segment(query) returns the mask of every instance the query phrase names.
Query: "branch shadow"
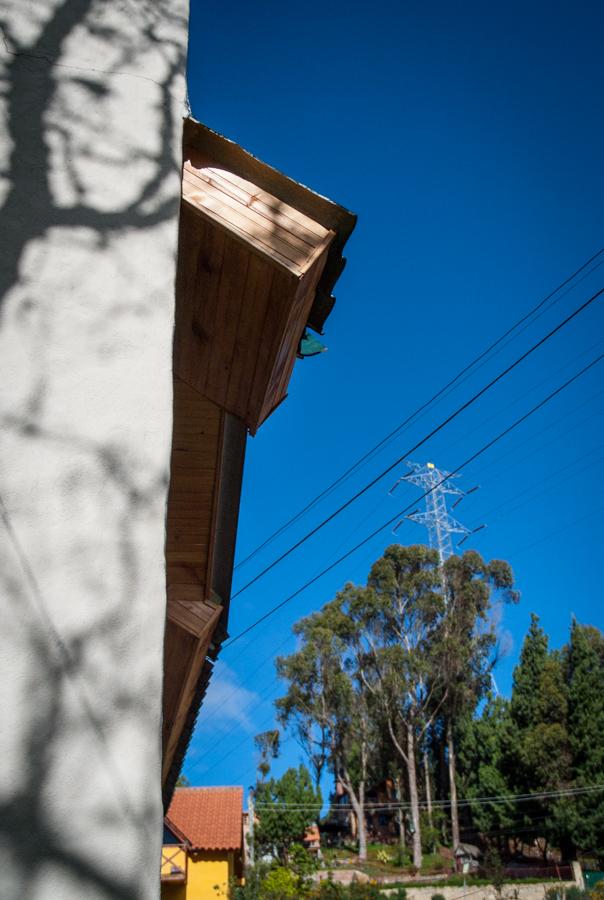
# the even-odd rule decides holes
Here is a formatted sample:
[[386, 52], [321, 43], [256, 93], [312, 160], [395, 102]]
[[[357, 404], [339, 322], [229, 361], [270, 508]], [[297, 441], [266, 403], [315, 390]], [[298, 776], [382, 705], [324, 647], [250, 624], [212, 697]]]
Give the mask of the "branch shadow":
[[[152, 872], [141, 885], [141, 847], [160, 845], [159, 781], [151, 798], [143, 790], [156, 773], [134, 773], [130, 785], [120, 751], [119, 729], [126, 721], [135, 733], [147, 734], [161, 707], [160, 676], [129, 686], [119, 663], [136, 643], [138, 622], [133, 607], [147, 587], [143, 531], [164, 521], [168, 460], [152, 454], [114, 427], [109, 434], [78, 418], [79, 409], [60, 409], [60, 368], [54, 353], [70, 340], [66, 327], [89, 339], [88, 353], [100, 373], [131, 346], [114, 340], [116, 322], [157, 321], [157, 298], [150, 285], [148, 300], [120, 296], [120, 287], [138, 275], [127, 242], [164, 228], [175, 232], [180, 202], [178, 163], [178, 100], [185, 68], [186, 9], [182, 0], [129, 0], [117, 5], [94, 0], [43, 0], [38, 4], [6, 3], [0, 43], [2, 96], [6, 114], [5, 147], [9, 148], [0, 170], [0, 202], [3, 249], [0, 259], [0, 347], [17, 348], [16, 363], [1, 392], [0, 443], [6, 463], [0, 472], [0, 583], [6, 652], [0, 660], [7, 692], [26, 698], [16, 716], [5, 710], [2, 733], [19, 768], [0, 780], [0, 844], [2, 848], [2, 896], [9, 900], [57, 896], [138, 900], [159, 889], [159, 856], [155, 889]], [[82, 516], [96, 500], [96, 521], [71, 522], [69, 539], [77, 557], [81, 613], [76, 609], [65, 621], [57, 613], [57, 580], [70, 584], [69, 562], [57, 575], [42, 564], [57, 537], [44, 531], [68, 515], [75, 496], [81, 499]], [[90, 278], [89, 259], [102, 259], [112, 250], [96, 309], [63, 309], [44, 293], [49, 278], [76, 284]], [[74, 785], [85, 783], [81, 758], [69, 760], [70, 747], [79, 741], [91, 748], [90, 768], [108, 787], [106, 805], [87, 810], [85, 795], [71, 822], [68, 803], [77, 806], [78, 796], [56, 797], [56, 785], [65, 784], [64, 769], [74, 766]], [[149, 119], [149, 140], [129, 131], [123, 112], [140, 89]], [[131, 871], [111, 862], [111, 831], [133, 832]], [[96, 832], [108, 835], [108, 848], [91, 848], [88, 836], [77, 832], [88, 814]], [[100, 542], [111, 534], [111, 574], [102, 569], [110, 552], [89, 546], [96, 526]], [[35, 497], [36, 485], [49, 486], [57, 510], [46, 511], [44, 494]], [[74, 252], [66, 269], [53, 276], [64, 245]], [[40, 464], [41, 471], [31, 468], [31, 485], [21, 476], [23, 466]], [[173, 310], [163, 309], [159, 323], [169, 322]], [[161, 653], [161, 628], [157, 626], [157, 645]], [[132, 175], [125, 191], [124, 170]], [[79, 363], [66, 357], [63, 367]], [[117, 186], [111, 196], [112, 172]]]

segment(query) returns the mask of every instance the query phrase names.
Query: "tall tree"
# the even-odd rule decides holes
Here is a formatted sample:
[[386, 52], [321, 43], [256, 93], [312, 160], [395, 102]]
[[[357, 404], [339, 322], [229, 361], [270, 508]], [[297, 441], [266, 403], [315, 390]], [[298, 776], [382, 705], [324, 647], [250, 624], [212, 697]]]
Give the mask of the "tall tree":
[[371, 758], [371, 747], [375, 734], [368, 706], [368, 692], [350, 656], [348, 639], [352, 625], [337, 600], [325, 605], [322, 611], [303, 619], [294, 626], [294, 631], [302, 640], [302, 647], [290, 656], [277, 659], [277, 673], [288, 684], [285, 696], [276, 701], [279, 719], [284, 726], [292, 728], [310, 760], [318, 779], [326, 763], [330, 765], [337, 783], [343, 785], [353, 809], [357, 827], [359, 859], [365, 860], [367, 855], [365, 812], [365, 793]]
[[[568, 703], [568, 725], [571, 761], [575, 787], [581, 788], [601, 784], [604, 780], [604, 635], [596, 628], [581, 625], [573, 620], [567, 653]], [[578, 848], [584, 851], [598, 850], [600, 858], [604, 856], [604, 806], [600, 795], [586, 795], [574, 798], [570, 805], [571, 810], [569, 853]]]
[[[568, 786], [571, 776], [569, 742], [567, 727], [568, 696], [562, 655], [558, 652], [550, 652], [547, 637], [539, 624], [538, 617], [533, 614], [521, 651], [519, 664], [514, 671], [510, 709], [512, 728], [508, 765], [513, 774], [513, 786], [516, 792], [527, 794], [554, 791]], [[549, 841], [566, 846], [567, 827], [565, 802], [537, 797], [526, 801], [518, 808], [517, 819], [526, 837], [545, 839], [543, 850], [545, 855]]]
[[459, 743], [458, 752], [458, 777], [463, 796], [470, 798], [481, 798], [480, 802], [470, 805], [473, 824], [478, 831], [484, 833], [495, 833], [512, 828], [515, 820], [515, 807], [512, 801], [483, 801], [485, 797], [504, 797], [512, 793], [507, 764], [510, 742], [511, 721], [508, 701], [500, 697], [494, 698], [490, 695], [479, 717], [469, 714], [461, 721], [457, 723], [456, 736]]
[[[453, 556], [444, 564], [443, 583], [445, 610], [434, 639], [439, 671], [433, 675], [443, 687], [442, 706], [446, 744], [451, 811], [451, 835], [454, 848], [460, 843], [460, 833], [457, 794], [455, 724], [472, 716], [478, 704], [486, 695], [490, 687], [492, 670], [497, 658], [497, 634], [491, 613], [493, 593], [497, 592], [498, 597], [505, 602], [517, 602], [518, 594], [513, 588], [513, 578], [510, 566], [505, 561], [495, 560], [486, 563], [477, 551], [467, 551], [461, 556]], [[436, 691], [436, 699], [440, 704], [441, 698]]]
[[350, 636], [363, 681], [379, 705], [394, 747], [406, 769], [411, 816], [413, 863], [418, 870], [422, 862], [422, 848], [418, 774], [418, 755], [422, 740], [438, 710], [433, 701], [437, 692], [444, 693], [433, 677], [435, 663], [432, 639], [444, 610], [443, 596], [439, 591], [440, 577], [437, 552], [423, 546], [391, 545], [371, 569], [366, 588], [347, 587], [339, 598], [354, 625]]
[[548, 639], [539, 623], [539, 617], [532, 612], [529, 628], [522, 646], [519, 663], [514, 670], [511, 706], [512, 717], [517, 727], [521, 729], [529, 727], [535, 720], [541, 676], [548, 656]]

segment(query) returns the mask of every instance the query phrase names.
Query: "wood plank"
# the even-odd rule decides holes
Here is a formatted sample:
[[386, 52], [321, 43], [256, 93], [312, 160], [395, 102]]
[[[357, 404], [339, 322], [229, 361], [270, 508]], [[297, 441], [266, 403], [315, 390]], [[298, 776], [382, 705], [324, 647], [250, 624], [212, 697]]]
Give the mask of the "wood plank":
[[269, 258], [277, 265], [295, 274], [300, 274], [303, 260], [295, 261], [290, 258], [292, 254], [288, 251], [284, 252], [261, 239], [259, 235], [251, 235], [247, 229], [247, 222], [234, 211], [230, 211], [219, 202], [204, 192], [195, 188], [187, 181], [183, 179], [183, 197], [189, 208], [203, 218], [221, 227], [227, 235], [237, 239], [250, 249], [254, 249], [262, 255]]
[[167, 591], [168, 601], [196, 601], [200, 602], [206, 599], [203, 593], [203, 589], [201, 584], [188, 584], [169, 584]]
[[[330, 201], [312, 192], [257, 160], [245, 151], [233, 144], [238, 159], [228, 152], [231, 148], [222, 143], [218, 153], [212, 151], [205, 139], [203, 149], [199, 148], [195, 133], [191, 135], [199, 123], [192, 123], [192, 127], [187, 123], [185, 127], [187, 135], [194, 138], [186, 143], [185, 158], [196, 169], [208, 168], [244, 191], [257, 198], [269, 207], [275, 210], [285, 206], [288, 215], [308, 230], [316, 229], [318, 236], [322, 236], [320, 229], [334, 229], [341, 221], [339, 216], [329, 216], [328, 221], [323, 221], [324, 216], [318, 216], [314, 205], [311, 212], [304, 212], [299, 202], [292, 202], [284, 196], [283, 187], [287, 183], [298, 188], [296, 199], [303, 194], [310, 194], [312, 199], [324, 200], [336, 212], [340, 209]], [[266, 178], [257, 178], [262, 170], [262, 176], [269, 175], [270, 183], [275, 187], [267, 188]], [[245, 166], [241, 166], [241, 156], [248, 157], [244, 160]], [[229, 157], [234, 162], [232, 167], [228, 166]], [[347, 212], [347, 216], [354, 220], [353, 215]], [[202, 139], [208, 137], [203, 134]]]
[[[225, 233], [205, 223], [199, 234], [199, 243], [189, 257], [181, 262], [188, 273], [177, 293], [176, 316], [176, 329], [179, 342], [175, 342], [174, 371], [184, 381], [200, 390], [204, 387], [210, 359], [211, 344], [217, 307], [226, 238]], [[189, 212], [182, 215], [181, 230], [192, 228], [191, 220], [197, 218]]]
[[193, 474], [187, 470], [176, 470], [178, 491], [185, 491], [190, 490], [193, 492], [203, 492], [206, 487], [212, 483], [214, 470], [212, 468]]
[[187, 119], [185, 123], [184, 143], [186, 148], [186, 154], [192, 159], [192, 153], [199, 152], [206, 158], [214, 160], [216, 165], [249, 181], [293, 208], [329, 229], [337, 230], [341, 235], [338, 242], [343, 244], [354, 228], [356, 216], [334, 202], [302, 185], [270, 166], [260, 161], [234, 142], [227, 139], [192, 119]]
[[265, 403], [266, 393], [273, 369], [274, 359], [279, 347], [283, 330], [288, 320], [289, 308], [300, 279], [285, 276], [279, 272], [275, 272], [272, 279], [270, 293], [265, 313], [261, 332], [263, 337], [259, 344], [255, 369], [248, 401], [248, 410], [246, 418], [252, 433], [256, 431], [260, 421], [260, 413]]
[[177, 710], [178, 702], [182, 692], [182, 687], [198, 644], [198, 639], [168, 619], [166, 623], [164, 642], [164, 672], [163, 695], [163, 726], [164, 750]]
[[235, 241], [227, 240], [225, 251], [224, 270], [221, 281], [211, 355], [204, 389], [207, 396], [220, 406], [224, 406], [227, 395], [238, 324], [244, 299], [244, 289], [247, 277], [250, 254], [242, 245]]
[[312, 247], [323, 240], [327, 232], [321, 225], [305, 217], [275, 198], [271, 198], [271, 203], [264, 202], [260, 197], [261, 192], [253, 185], [224, 170], [207, 165], [198, 168], [189, 161], [185, 161], [184, 168], [189, 173], [207, 182], [246, 208], [252, 210], [270, 222], [276, 224], [285, 231]]
[[208, 546], [210, 538], [210, 529], [208, 523], [195, 522], [189, 525], [189, 520], [171, 520], [167, 540], [167, 546], [179, 549], [184, 543], [188, 541], [191, 548], [202, 546]]
[[164, 710], [164, 715], [171, 723], [166, 737], [162, 767], [162, 777], [164, 781], [168, 774], [177, 745], [185, 723], [201, 671], [203, 667], [209, 644], [214, 630], [221, 613], [220, 607], [216, 607], [213, 618], [208, 622], [207, 631], [203, 638], [197, 641], [195, 649], [191, 656], [186, 676], [181, 682], [181, 690], [176, 703], [170, 708]]
[[183, 565], [167, 565], [166, 570], [166, 574], [167, 582], [169, 586], [181, 584], [199, 585], [205, 589], [205, 570], [199, 567]]
[[225, 406], [246, 422], [248, 414], [248, 402], [253, 380], [256, 358], [264, 336], [262, 330], [264, 325], [270, 294], [273, 275], [269, 264], [257, 257], [250, 257], [240, 319], [238, 325], [232, 359]]
[[167, 612], [169, 620], [178, 624], [190, 633], [198, 637], [205, 637], [209, 624], [215, 622], [215, 607], [199, 601], [193, 602], [180, 599], [176, 597], [170, 597], [168, 601]]
[[250, 205], [252, 198], [248, 197], [248, 202], [234, 195], [227, 182], [224, 186], [204, 170], [189, 169], [185, 164], [183, 171], [183, 179], [191, 186], [212, 198], [225, 207], [224, 217], [231, 221], [231, 215], [225, 210], [229, 210], [236, 216], [233, 220], [251, 235], [295, 262], [304, 262], [328, 237], [327, 231], [319, 238], [308, 231], [301, 234], [299, 228], [287, 228], [281, 222], [284, 217], [279, 217], [278, 212], [271, 214], [269, 208], [265, 207], [267, 213], [255, 209]]
[[189, 432], [181, 431], [178, 425], [174, 426], [173, 445], [173, 451], [196, 451], [216, 445], [219, 439], [218, 428], [216, 428], [215, 433], [201, 432]]
[[190, 564], [198, 567], [205, 568], [207, 564], [207, 553], [203, 554], [198, 550], [192, 550], [176, 549], [171, 546], [166, 548], [166, 559], [169, 564]]
[[299, 282], [294, 300], [290, 305], [288, 321], [284, 328], [279, 350], [275, 357], [274, 366], [267, 388], [264, 402], [260, 416], [260, 422], [264, 421], [281, 402], [286, 395], [296, 358], [298, 345], [308, 318], [317, 285], [327, 258], [327, 248], [325, 248], [321, 257], [317, 258], [314, 265]]
[[213, 469], [215, 466], [217, 447], [217, 440], [200, 445], [196, 448], [185, 448], [177, 447], [173, 449], [171, 457], [171, 465], [173, 470], [184, 470], [194, 472], [206, 469]]
[[167, 518], [179, 520], [181, 519], [200, 520], [205, 520], [208, 518], [207, 511], [211, 506], [212, 495], [208, 495], [205, 499], [203, 503], [197, 502], [188, 504], [184, 501], [179, 503], [169, 502], [167, 513]]

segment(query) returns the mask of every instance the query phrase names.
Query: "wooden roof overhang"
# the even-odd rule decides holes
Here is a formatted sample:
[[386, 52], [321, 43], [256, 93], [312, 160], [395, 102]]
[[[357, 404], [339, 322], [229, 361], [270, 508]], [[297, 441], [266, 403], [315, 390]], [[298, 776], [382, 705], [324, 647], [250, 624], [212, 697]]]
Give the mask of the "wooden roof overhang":
[[226, 629], [246, 440], [285, 398], [300, 340], [307, 325], [321, 331], [333, 304], [332, 289], [344, 265], [341, 251], [355, 223], [354, 215], [291, 180], [190, 118], [185, 122], [173, 364], [173, 433], [166, 541], [167, 617], [164, 654], [163, 767], [164, 800], [168, 803]]

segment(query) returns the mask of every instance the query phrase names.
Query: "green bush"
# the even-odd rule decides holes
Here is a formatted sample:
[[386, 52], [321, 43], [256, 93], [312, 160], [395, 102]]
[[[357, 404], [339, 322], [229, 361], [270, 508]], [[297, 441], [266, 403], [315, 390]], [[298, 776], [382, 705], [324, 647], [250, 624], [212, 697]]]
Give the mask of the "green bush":
[[436, 893], [431, 896], [431, 900], [445, 900], [445, 898], [443, 894], [439, 893]]
[[[314, 900], [384, 900], [384, 896], [379, 889], [377, 885], [370, 883], [366, 883], [354, 882], [348, 886], [340, 885], [330, 878], [320, 882], [320, 883], [308, 896]], [[397, 893], [389, 895], [397, 900], [406, 900], [406, 893], [404, 888], [399, 888]]]
[[261, 884], [261, 889], [260, 896], [269, 900], [281, 900], [283, 898], [300, 896], [299, 883], [299, 878], [294, 872], [282, 866], [277, 866], [271, 869]]
[[572, 886], [568, 888], [553, 886], [546, 891], [546, 900], [601, 900], [604, 894], [601, 894], [599, 899], [593, 892], [585, 891], [576, 886]]
[[319, 862], [316, 856], [311, 853], [300, 843], [295, 843], [291, 845], [288, 854], [288, 867], [297, 875], [302, 879], [306, 879], [314, 873], [319, 867]]
[[490, 846], [485, 853], [483, 863], [484, 871], [494, 888], [498, 897], [501, 897], [503, 886], [505, 880], [504, 867], [500, 856], [497, 850], [494, 846]]
[[576, 886], [572, 886], [566, 889], [566, 900], [586, 900], [587, 896], [587, 892]]

